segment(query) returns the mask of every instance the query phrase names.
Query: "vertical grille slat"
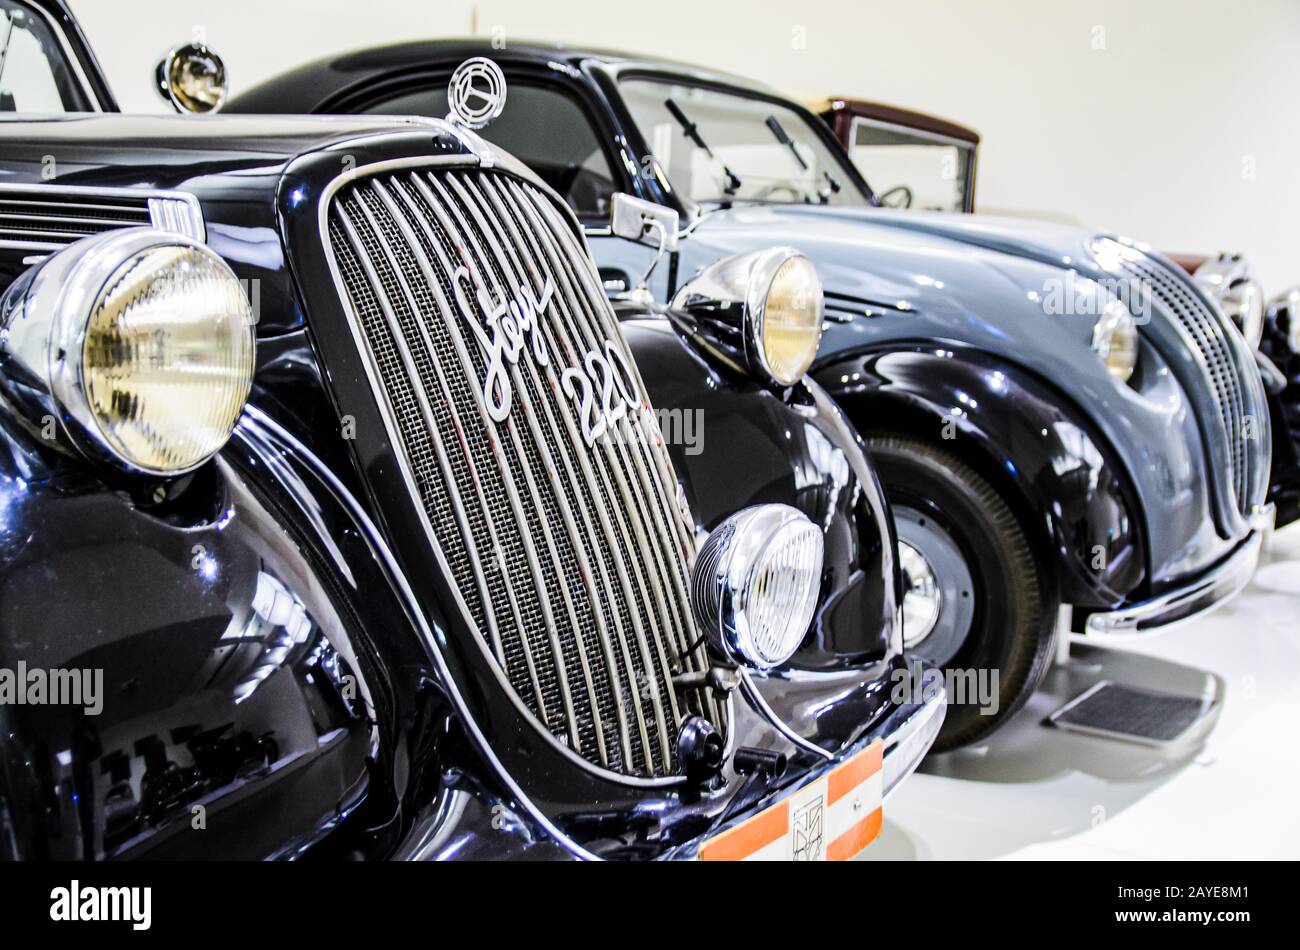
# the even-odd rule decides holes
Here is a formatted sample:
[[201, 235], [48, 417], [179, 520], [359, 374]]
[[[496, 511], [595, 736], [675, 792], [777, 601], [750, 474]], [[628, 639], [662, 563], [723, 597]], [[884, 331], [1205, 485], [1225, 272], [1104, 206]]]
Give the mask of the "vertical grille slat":
[[[503, 173], [468, 167], [421, 168], [356, 177], [329, 199], [327, 240], [392, 432], [392, 442], [487, 653], [500, 667], [505, 681], [547, 732], [593, 766], [638, 778], [676, 774], [676, 733], [684, 716], [700, 713], [724, 730], [724, 704], [697, 690], [679, 693], [674, 676], [706, 669], [687, 596], [693, 534], [677, 506], [677, 482], [638, 374], [580, 240], [546, 194]], [[570, 367], [587, 373], [586, 356], [605, 353], [607, 343], [625, 361], [640, 409], [628, 411], [628, 424], [588, 445], [581, 412], [560, 378]], [[538, 359], [532, 336], [524, 335], [508, 358], [492, 363], [493, 312], [506, 303], [534, 301], [551, 289], [533, 330], [546, 359]], [[510, 390], [510, 412], [493, 417], [482, 387], [489, 365], [503, 366]], [[475, 285], [457, 295], [457, 269]]]

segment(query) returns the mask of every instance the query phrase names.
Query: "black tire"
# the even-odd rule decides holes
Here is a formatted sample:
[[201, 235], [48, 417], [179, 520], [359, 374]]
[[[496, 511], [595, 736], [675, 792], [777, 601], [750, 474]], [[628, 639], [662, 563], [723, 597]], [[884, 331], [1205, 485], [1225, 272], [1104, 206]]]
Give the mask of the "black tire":
[[944, 531], [962, 553], [973, 588], [974, 609], [966, 612], [970, 629], [944, 667], [965, 670], [998, 670], [998, 708], [996, 714], [982, 715], [978, 703], [951, 704], [933, 751], [945, 751], [976, 742], [991, 733], [1019, 710], [1038, 687], [1053, 660], [1059, 599], [1053, 572], [1038, 563], [1028, 526], [989, 481], [949, 450], [917, 438], [874, 433], [866, 441], [892, 507], [903, 506], [934, 520], [934, 527]]

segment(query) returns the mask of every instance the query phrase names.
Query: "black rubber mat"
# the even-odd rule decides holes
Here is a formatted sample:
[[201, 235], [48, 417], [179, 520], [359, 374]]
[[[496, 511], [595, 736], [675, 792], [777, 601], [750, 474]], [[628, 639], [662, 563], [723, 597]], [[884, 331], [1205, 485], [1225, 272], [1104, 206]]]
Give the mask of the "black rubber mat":
[[1048, 720], [1060, 728], [1149, 744], [1173, 743], [1188, 733], [1213, 707], [1213, 701], [1207, 698], [1185, 696], [1102, 681], [1051, 715]]

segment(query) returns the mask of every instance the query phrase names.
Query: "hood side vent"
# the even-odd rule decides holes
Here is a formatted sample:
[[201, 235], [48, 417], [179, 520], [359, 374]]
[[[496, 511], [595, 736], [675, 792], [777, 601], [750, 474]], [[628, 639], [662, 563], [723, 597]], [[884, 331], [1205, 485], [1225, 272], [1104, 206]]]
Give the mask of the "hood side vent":
[[52, 252], [83, 238], [122, 228], [143, 226], [178, 232], [201, 241], [206, 238], [199, 202], [190, 194], [142, 189], [104, 189], [49, 185], [0, 186], [0, 247], [35, 252]]

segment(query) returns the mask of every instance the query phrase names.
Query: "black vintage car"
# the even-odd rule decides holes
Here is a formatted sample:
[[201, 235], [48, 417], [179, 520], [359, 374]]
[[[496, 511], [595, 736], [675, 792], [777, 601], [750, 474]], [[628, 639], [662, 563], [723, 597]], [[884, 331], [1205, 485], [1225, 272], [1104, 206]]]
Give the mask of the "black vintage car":
[[[577, 223], [553, 190], [463, 125], [405, 119], [121, 116], [69, 11], [57, 0], [0, 0], [0, 23], [18, 39], [0, 86], [0, 362], [0, 674], [0, 837], [0, 856], [23, 859], [224, 858], [743, 857], [756, 847], [795, 858], [847, 857], [872, 839], [883, 799], [922, 757], [944, 719], [944, 690], [902, 657], [893, 527], [858, 438], [816, 383], [727, 358], [727, 341], [770, 320], [787, 346], [820, 320], [821, 294], [797, 253], [775, 248], [753, 262], [751, 284], [720, 293], [707, 323], [641, 304], [609, 304]], [[219, 84], [203, 49], [177, 50], [159, 77], [174, 95], [212, 103]], [[804, 832], [754, 843], [745, 823], [762, 812]], [[641, 238], [636, 204], [617, 203], [616, 231]], [[680, 438], [664, 421], [700, 419], [702, 440]]]

